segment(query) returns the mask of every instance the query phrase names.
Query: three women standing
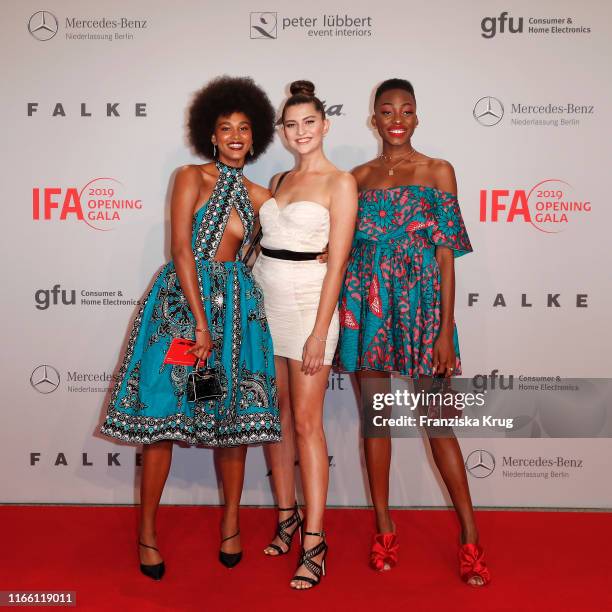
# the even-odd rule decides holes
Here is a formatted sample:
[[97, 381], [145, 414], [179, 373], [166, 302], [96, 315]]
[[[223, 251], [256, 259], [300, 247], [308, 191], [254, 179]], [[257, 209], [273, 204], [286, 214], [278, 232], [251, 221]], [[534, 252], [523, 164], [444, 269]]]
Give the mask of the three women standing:
[[[265, 552], [270, 555], [286, 554], [296, 532], [304, 530], [303, 550], [291, 586], [300, 590], [315, 587], [324, 573], [327, 550], [323, 528], [328, 479], [328, 461], [322, 415], [325, 391], [337, 342], [337, 364], [346, 371], [386, 379], [394, 372], [428, 381], [435, 375], [460, 374], [457, 334], [454, 324], [454, 257], [472, 250], [457, 203], [454, 171], [448, 162], [432, 159], [412, 149], [410, 139], [418, 122], [413, 87], [400, 78], [386, 81], [377, 89], [372, 123], [383, 140], [383, 154], [349, 174], [338, 170], [323, 154], [323, 138], [330, 126], [311, 82], [294, 82], [280, 118], [284, 136], [297, 161], [294, 169], [273, 178], [274, 195], [242, 176], [244, 163], [256, 159], [272, 140], [274, 112], [265, 94], [249, 79], [221, 78], [201, 90], [190, 111], [190, 134], [195, 150], [216, 162], [179, 170], [172, 195], [172, 260], [162, 269], [136, 318], [102, 430], [106, 435], [143, 444], [140, 538], [141, 571], [152, 578], [161, 579], [165, 567], [157, 548], [155, 524], [158, 506], [170, 466], [173, 439], [215, 446], [225, 500], [220, 561], [230, 568], [240, 561], [238, 510], [244, 475], [246, 444], [279, 441], [282, 426], [283, 441], [266, 447], [279, 509], [278, 533]], [[461, 576], [472, 585], [484, 585], [490, 580], [478, 539], [461, 451], [455, 437], [430, 439], [433, 455], [456, 508], [462, 528]], [[389, 438], [369, 438], [364, 441], [367, 468], [378, 525], [370, 562], [378, 570], [390, 569], [397, 560], [397, 539], [388, 506], [391, 447]], [[190, 403], [185, 400], [186, 367], [163, 363], [172, 338], [194, 338], [192, 353], [202, 360], [212, 356], [224, 392], [220, 399]], [[251, 274], [239, 258], [258, 211], [263, 231], [262, 251]], [[294, 464], [297, 446], [306, 506], [302, 515], [295, 500]], [[328, 245], [326, 266], [315, 260]], [[357, 185], [360, 191], [356, 234]]]

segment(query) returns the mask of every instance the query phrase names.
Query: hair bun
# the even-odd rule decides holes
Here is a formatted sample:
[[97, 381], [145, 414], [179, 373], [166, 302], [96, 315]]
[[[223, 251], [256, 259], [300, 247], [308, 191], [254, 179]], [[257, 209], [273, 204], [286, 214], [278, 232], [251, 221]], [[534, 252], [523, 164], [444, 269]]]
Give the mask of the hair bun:
[[290, 91], [291, 95], [295, 95], [300, 94], [309, 96], [314, 97], [315, 93], [315, 88], [314, 84], [310, 81], [304, 80], [298, 80], [291, 83], [290, 87]]

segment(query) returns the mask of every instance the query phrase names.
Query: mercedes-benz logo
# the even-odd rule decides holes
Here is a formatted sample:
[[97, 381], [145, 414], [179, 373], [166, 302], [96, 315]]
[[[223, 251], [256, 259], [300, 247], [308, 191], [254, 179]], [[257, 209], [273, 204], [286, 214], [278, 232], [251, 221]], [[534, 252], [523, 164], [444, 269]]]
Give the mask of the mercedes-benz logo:
[[491, 475], [495, 468], [495, 458], [491, 453], [485, 450], [479, 449], [471, 452], [468, 456], [465, 462], [466, 469], [474, 478], [485, 478]]
[[489, 127], [493, 126], [499, 123], [503, 117], [504, 113], [504, 107], [501, 101], [495, 97], [487, 96], [478, 100], [474, 106], [473, 115], [477, 122], [484, 126]]
[[36, 391], [42, 394], [47, 394], [51, 393], [57, 389], [60, 383], [60, 376], [58, 371], [52, 366], [44, 364], [35, 368], [30, 377], [30, 384]]
[[28, 25], [28, 31], [34, 38], [40, 41], [45, 41], [49, 40], [55, 36], [59, 28], [57, 18], [51, 12], [42, 10], [35, 13], [31, 16]]

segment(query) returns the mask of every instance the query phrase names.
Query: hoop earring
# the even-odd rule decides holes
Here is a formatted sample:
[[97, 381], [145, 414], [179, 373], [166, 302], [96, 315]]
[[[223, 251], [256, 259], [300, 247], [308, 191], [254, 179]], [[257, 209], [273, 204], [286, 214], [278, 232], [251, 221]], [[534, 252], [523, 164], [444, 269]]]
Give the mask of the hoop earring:
[[250, 155], [253, 156], [254, 154], [254, 150], [253, 145], [251, 145], [250, 150]]
[[216, 144], [213, 143], [213, 157], [216, 157], [217, 147], [216, 149]]

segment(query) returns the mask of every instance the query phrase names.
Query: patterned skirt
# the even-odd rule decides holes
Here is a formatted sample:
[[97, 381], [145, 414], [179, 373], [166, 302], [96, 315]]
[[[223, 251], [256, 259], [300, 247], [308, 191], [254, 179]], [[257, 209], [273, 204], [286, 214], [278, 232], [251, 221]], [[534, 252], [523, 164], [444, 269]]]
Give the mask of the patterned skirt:
[[223, 393], [222, 398], [192, 403], [187, 401], [185, 390], [190, 367], [164, 364], [164, 357], [174, 337], [193, 338], [195, 322], [171, 261], [161, 270], [135, 318], [124, 358], [117, 377], [105, 420], [101, 428], [103, 434], [128, 442], [147, 444], [162, 440], [175, 440], [216, 447], [227, 447], [281, 440], [272, 342], [265, 315], [262, 292], [246, 266], [240, 262], [220, 262], [196, 259], [201, 292], [207, 318], [216, 347], [208, 363], [218, 371]]
[[[441, 294], [439, 270], [433, 247], [415, 247], [405, 242], [383, 244], [365, 240], [356, 240], [351, 251], [340, 299], [340, 337], [334, 363], [341, 371], [350, 372], [369, 370], [392, 372], [415, 378], [433, 375], [433, 347], [439, 333], [441, 320]], [[457, 328], [453, 325], [453, 339], [456, 355], [454, 375], [462, 374]]]

